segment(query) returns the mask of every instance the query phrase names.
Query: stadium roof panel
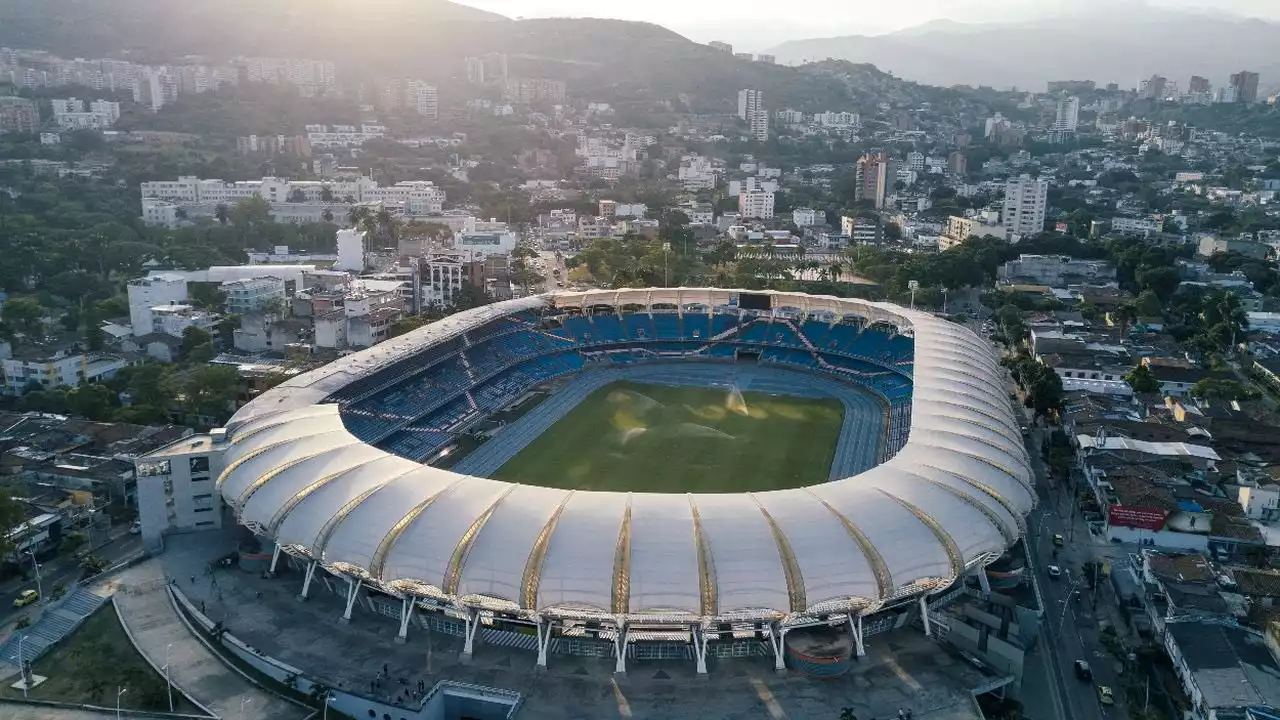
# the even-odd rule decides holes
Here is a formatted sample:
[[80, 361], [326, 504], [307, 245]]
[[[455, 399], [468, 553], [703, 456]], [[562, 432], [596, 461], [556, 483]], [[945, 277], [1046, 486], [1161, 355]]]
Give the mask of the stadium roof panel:
[[740, 495], [673, 495], [555, 490], [465, 476], [411, 462], [360, 442], [344, 428], [337, 404], [322, 402], [338, 389], [491, 320], [526, 310], [657, 304], [735, 311], [744, 290], [678, 288], [567, 293], [519, 299], [466, 311], [287, 381], [244, 407], [227, 426], [231, 444], [218, 488], [246, 524], [337, 569], [362, 575], [384, 588], [431, 588], [458, 605], [499, 599], [533, 612], [588, 610], [641, 620], [644, 616], [766, 618], [846, 607], [872, 610], [903, 594], [935, 591], [975, 563], [989, 562], [1022, 532], [1023, 518], [1034, 503], [1029, 464], [1004, 385], [1004, 374], [983, 340], [965, 328], [896, 305], [775, 292], [779, 313], [864, 318], [867, 324], [889, 324], [916, 341], [910, 435], [894, 458], [860, 475], [807, 488]]

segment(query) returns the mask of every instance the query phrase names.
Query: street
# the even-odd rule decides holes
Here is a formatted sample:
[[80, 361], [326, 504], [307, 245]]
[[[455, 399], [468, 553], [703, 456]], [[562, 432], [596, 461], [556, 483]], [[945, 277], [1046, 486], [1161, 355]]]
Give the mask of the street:
[[[28, 566], [29, 579], [13, 578], [0, 585], [0, 635], [6, 635], [8, 630], [24, 616], [34, 622], [44, 603], [33, 604], [22, 608], [14, 608], [13, 601], [25, 590], [38, 588], [35, 577]], [[43, 590], [45, 602], [55, 587], [60, 586], [67, 589], [80, 578], [82, 572], [80, 561], [72, 556], [60, 556], [40, 564], [40, 586]], [[129, 534], [126, 526], [115, 531], [110, 541], [94, 550], [93, 554], [105, 559], [109, 566], [138, 552], [141, 548], [141, 536]]]

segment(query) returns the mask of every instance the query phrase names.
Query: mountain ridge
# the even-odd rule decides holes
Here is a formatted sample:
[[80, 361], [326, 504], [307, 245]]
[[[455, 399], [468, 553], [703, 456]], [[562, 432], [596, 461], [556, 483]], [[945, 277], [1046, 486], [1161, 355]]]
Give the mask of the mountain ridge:
[[[1273, 49], [1280, 46], [1280, 24], [1257, 19], [1145, 8], [1143, 13], [1123, 11], [1108, 15], [1082, 14], [1017, 23], [930, 23], [884, 35], [854, 35], [787, 41], [765, 51], [790, 64], [829, 58], [871, 63], [900, 77], [936, 85], [982, 85], [1041, 89], [1048, 80], [1085, 77], [1101, 84], [1114, 81], [1131, 88], [1141, 78], [1158, 73], [1184, 85], [1192, 74], [1207, 77], [1217, 86], [1225, 83], [1229, 74], [1245, 68], [1262, 74], [1263, 87], [1280, 87], [1280, 66]], [[984, 48], [1000, 48], [996, 53], [979, 52]]]

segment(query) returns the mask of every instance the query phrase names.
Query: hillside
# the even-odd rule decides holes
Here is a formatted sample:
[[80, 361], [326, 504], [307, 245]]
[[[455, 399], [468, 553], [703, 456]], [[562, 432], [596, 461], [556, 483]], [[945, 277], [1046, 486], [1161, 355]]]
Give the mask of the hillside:
[[[391, 43], [410, 48], [455, 23], [509, 22], [508, 18], [444, 0], [364, 0], [358, 4], [339, 0], [309, 0], [305, 2], [262, 2], [258, 0], [219, 0], [215, 2], [191, 2], [179, 0], [0, 0], [0, 46], [48, 49], [69, 56], [94, 57], [106, 56], [157, 61], [188, 55], [226, 57], [241, 54], [317, 58], [328, 47], [342, 47], [349, 51]], [[426, 31], [423, 38], [413, 33]]]
[[1085, 78], [1133, 87], [1138, 79], [1158, 73], [1185, 86], [1192, 74], [1208, 77], [1216, 87], [1226, 82], [1228, 75], [1245, 68], [1262, 74], [1261, 89], [1280, 87], [1280, 65], [1273, 50], [1280, 45], [1280, 25], [1262, 21], [1145, 8], [1140, 12], [1091, 13], [1031, 22], [991, 25], [936, 22], [882, 36], [850, 36], [789, 41], [769, 50], [782, 62], [795, 64], [828, 58], [872, 63], [898, 76], [935, 85], [985, 85], [1043, 90], [1046, 80]]

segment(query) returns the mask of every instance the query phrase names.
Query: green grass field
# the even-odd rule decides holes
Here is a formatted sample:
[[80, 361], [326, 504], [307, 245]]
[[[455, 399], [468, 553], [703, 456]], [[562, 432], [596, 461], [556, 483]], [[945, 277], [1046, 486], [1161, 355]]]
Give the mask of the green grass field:
[[652, 492], [733, 492], [773, 490], [823, 482], [827, 479], [843, 420], [843, 406], [837, 401], [700, 388], [617, 382], [597, 390], [500, 469], [496, 478], [540, 486], [594, 490]]

